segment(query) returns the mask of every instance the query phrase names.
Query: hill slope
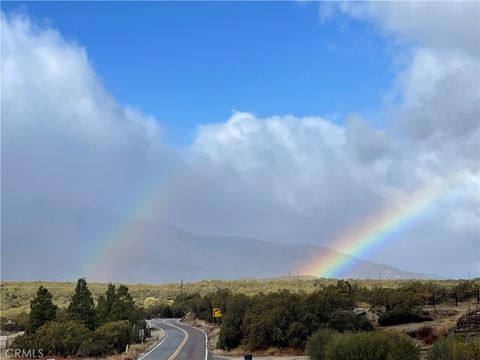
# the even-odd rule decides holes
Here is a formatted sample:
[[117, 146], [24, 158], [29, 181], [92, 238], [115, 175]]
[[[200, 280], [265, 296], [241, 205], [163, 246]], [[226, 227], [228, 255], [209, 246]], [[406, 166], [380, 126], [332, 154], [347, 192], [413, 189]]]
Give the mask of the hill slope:
[[[90, 280], [101, 281], [156, 283], [184, 280], [193, 281], [204, 279], [267, 278], [287, 275], [290, 270], [295, 275], [310, 261], [320, 261], [335, 252], [325, 247], [310, 245], [289, 245], [249, 238], [195, 234], [160, 222], [135, 221], [133, 226], [128, 226], [130, 219], [93, 209], [77, 207], [26, 206], [10, 205], [2, 213], [2, 276], [4, 280], [71, 280], [84, 275]], [[425, 278], [424, 275], [406, 272], [390, 266], [349, 257], [351, 266], [341, 277], [394, 279]], [[29, 215], [31, 225], [27, 228], [22, 225], [21, 218]], [[104, 248], [101, 244], [117, 244]]]

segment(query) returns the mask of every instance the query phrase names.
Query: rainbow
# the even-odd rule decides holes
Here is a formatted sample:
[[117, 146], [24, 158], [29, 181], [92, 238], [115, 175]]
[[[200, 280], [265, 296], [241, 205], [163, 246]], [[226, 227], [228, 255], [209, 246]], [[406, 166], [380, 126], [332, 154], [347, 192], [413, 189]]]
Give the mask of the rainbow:
[[345, 269], [355, 258], [360, 258], [369, 250], [376, 245], [391, 238], [396, 233], [424, 213], [426, 209], [430, 207], [447, 194], [451, 188], [451, 185], [461, 177], [457, 174], [444, 181], [434, 184], [430, 184], [408, 195], [397, 196], [388, 206], [364, 220], [356, 226], [353, 226], [340, 234], [330, 243], [337, 252], [333, 252], [326, 257], [313, 260], [302, 269], [302, 273], [319, 277], [334, 277], [339, 275], [340, 271]]
[[[144, 229], [143, 222], [137, 219], [143, 215], [147, 215], [154, 212], [156, 195], [146, 198], [142, 198], [132, 207], [131, 214], [135, 214], [135, 218], [128, 218], [118, 224], [109, 230], [99, 239], [98, 244], [93, 250], [92, 255], [87, 258], [88, 261], [85, 263], [79, 273], [88, 278], [93, 278], [97, 281], [112, 281], [114, 278], [113, 270], [115, 266], [114, 262], [124, 257], [123, 255], [132, 250], [132, 239], [141, 239]], [[142, 246], [139, 241], [136, 246]]]
[[[361, 257], [370, 249], [380, 242], [385, 241], [414, 219], [420, 216], [425, 210], [448, 193], [452, 184], [462, 177], [457, 174], [449, 178], [424, 187], [408, 195], [398, 195], [386, 208], [340, 234], [330, 243], [332, 248], [339, 252], [332, 252], [327, 258], [315, 259], [301, 269], [301, 273], [321, 277], [334, 277], [355, 258]], [[137, 219], [150, 218], [153, 213], [160, 218], [159, 209], [160, 201], [163, 189], [157, 185], [144, 192], [145, 196], [139, 197], [131, 212], [134, 216], [112, 228], [99, 239], [97, 247], [79, 272], [83, 276], [92, 277], [96, 280], [109, 281], [115, 277], [111, 270], [116, 268], [114, 262], [120, 258], [124, 258], [142, 244], [143, 235], [146, 230], [144, 222]]]
[[142, 240], [143, 236], [147, 230], [145, 225], [152, 216], [161, 220], [161, 199], [170, 182], [174, 182], [180, 171], [177, 167], [171, 173], [167, 175], [161, 184], [153, 182], [147, 186], [147, 190], [142, 189], [142, 195], [135, 198], [135, 200], [126, 212], [127, 215], [124, 220], [107, 229], [99, 238], [96, 246], [78, 271], [78, 274], [82, 277], [92, 278], [96, 281], [111, 281], [115, 278], [114, 269], [119, 267], [116, 263], [119, 259], [125, 259], [134, 251], [139, 249], [146, 244]]

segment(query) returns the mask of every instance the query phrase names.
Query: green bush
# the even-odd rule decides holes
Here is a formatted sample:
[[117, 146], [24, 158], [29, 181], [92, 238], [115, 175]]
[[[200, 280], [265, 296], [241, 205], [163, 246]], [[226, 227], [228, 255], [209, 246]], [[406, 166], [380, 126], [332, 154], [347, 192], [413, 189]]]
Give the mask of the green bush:
[[413, 322], [419, 322], [427, 320], [418, 311], [413, 309], [402, 307], [397, 307], [391, 310], [387, 310], [385, 313], [381, 314], [378, 320], [381, 325], [393, 325], [406, 323]]
[[288, 308], [282, 305], [282, 301], [274, 302], [265, 301], [257, 304], [258, 306], [251, 307], [247, 312], [244, 320], [243, 327], [245, 330], [245, 338], [248, 349], [255, 350], [263, 349], [269, 346], [284, 347], [288, 346], [289, 341], [287, 332], [290, 324], [289, 319], [292, 315]]
[[362, 332], [360, 333], [345, 333], [334, 337], [326, 344], [324, 355], [324, 360], [420, 360], [419, 350], [407, 335], [390, 332]]
[[40, 327], [35, 334], [33, 338], [33, 347], [39, 349], [43, 349], [45, 353], [53, 355], [71, 356], [76, 355], [81, 344], [84, 342], [90, 337], [91, 333], [82, 323], [75, 321], [60, 322], [54, 321], [50, 321]]
[[305, 349], [305, 344], [309, 334], [307, 327], [302, 323], [297, 321], [290, 323], [287, 333], [287, 336], [289, 340], [288, 346], [299, 349]]
[[[341, 331], [372, 330], [372, 326], [365, 316], [357, 316], [352, 313], [360, 288], [356, 285], [343, 280], [321, 288], [311, 294], [299, 293], [293, 293], [285, 290], [274, 293], [262, 294], [249, 298], [228, 292], [224, 293], [223, 303], [226, 307], [222, 319], [220, 338], [218, 344], [222, 349], [230, 349], [238, 346], [241, 342], [250, 350], [257, 350], [264, 349], [270, 346], [281, 347], [290, 347], [298, 349], [304, 349], [306, 341], [313, 332], [320, 327], [330, 326]], [[221, 307], [222, 302], [218, 301]]]
[[480, 360], [480, 338], [468, 339], [466, 340], [457, 336], [450, 336], [438, 340], [433, 346], [428, 358], [430, 360]]
[[238, 346], [243, 337], [242, 324], [245, 314], [250, 303], [250, 300], [244, 294], [238, 294], [234, 295], [230, 295], [226, 302], [226, 307], [221, 324], [221, 329], [218, 343], [218, 347], [228, 350]]
[[109, 355], [121, 352], [125, 350], [126, 345], [130, 343], [131, 338], [132, 324], [128, 321], [117, 321], [108, 323], [101, 326], [93, 332], [86, 328], [83, 323], [76, 321], [59, 322], [57, 321], [50, 321], [39, 328], [35, 334], [21, 336], [16, 339], [13, 345], [14, 348], [25, 349], [43, 349], [44, 354], [68, 356], [97, 357]]
[[219, 338], [217, 346], [222, 349], [229, 350], [234, 348], [238, 346], [242, 338], [242, 334], [240, 329], [234, 327], [226, 326], [222, 325]]
[[306, 352], [310, 357], [311, 360], [322, 360], [326, 359], [325, 356], [325, 350], [327, 345], [333, 338], [339, 334], [337, 331], [331, 329], [325, 328], [319, 328], [308, 340], [306, 346]]
[[123, 352], [128, 344], [130, 343], [131, 338], [132, 324], [128, 321], [122, 320], [107, 323], [101, 326], [94, 331], [90, 337], [83, 342], [78, 351], [78, 355], [81, 357], [98, 357]]
[[365, 330], [363, 331], [373, 330], [373, 326], [364, 315], [355, 315], [352, 311], [338, 310], [333, 313], [328, 323], [330, 327], [340, 332], [350, 331]]
[[125, 320], [120, 320], [118, 321], [110, 322], [103, 325], [96, 329], [93, 334], [93, 338], [94, 340], [104, 344], [107, 355], [108, 354], [116, 352], [120, 352], [125, 351], [126, 345], [130, 343], [132, 329], [132, 325], [129, 321]]
[[77, 355], [82, 358], [95, 357], [102, 357], [108, 355], [105, 345], [104, 339], [96, 337], [91, 336], [83, 342], [78, 350]]
[[17, 349], [36, 349], [34, 345], [34, 335], [32, 334], [24, 334], [24, 335], [16, 337], [13, 342], [13, 343], [10, 348]]

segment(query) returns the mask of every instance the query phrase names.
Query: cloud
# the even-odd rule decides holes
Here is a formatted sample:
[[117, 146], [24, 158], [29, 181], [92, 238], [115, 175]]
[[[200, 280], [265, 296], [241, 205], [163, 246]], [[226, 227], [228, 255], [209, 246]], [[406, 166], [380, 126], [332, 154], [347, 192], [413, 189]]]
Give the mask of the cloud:
[[[480, 120], [479, 4], [474, 2], [442, 3], [387, 3], [372, 2], [368, 3], [346, 3], [321, 5], [323, 22], [336, 10], [359, 21], [371, 21], [392, 40], [398, 73], [390, 91], [397, 99], [388, 109], [389, 124], [382, 130], [372, 128], [367, 119], [354, 115], [341, 127], [319, 117], [299, 118], [284, 116], [262, 119], [250, 114], [235, 113], [227, 122], [200, 127], [193, 150], [204, 154], [213, 162], [232, 169], [239, 177], [268, 184], [257, 197], [270, 196], [289, 205], [301, 219], [297, 223], [304, 231], [304, 239], [328, 242], [339, 229], [350, 226], [361, 214], [374, 213], [393, 196], [399, 193], [407, 193], [457, 173], [465, 174], [462, 180], [422, 220], [384, 249], [378, 251], [376, 259], [400, 266], [412, 256], [412, 249], [416, 249], [418, 256], [414, 270], [428, 272], [427, 268], [440, 258], [447, 271], [462, 273], [480, 270], [475, 268], [480, 253], [479, 208]], [[460, 258], [466, 263], [460, 267]], [[296, 216], [288, 214], [290, 220]]]
[[158, 173], [158, 169], [165, 165], [161, 140], [161, 130], [154, 118], [144, 115], [132, 108], [119, 105], [104, 88], [89, 62], [85, 49], [74, 43], [65, 41], [56, 30], [35, 25], [24, 15], [14, 14], [9, 16], [2, 14], [2, 150], [3, 182], [6, 189], [2, 194], [5, 200], [10, 199], [29, 201], [59, 201], [102, 206], [126, 203], [121, 194], [130, 187], [141, 186], [147, 174]]
[[[479, 20], [480, 4], [476, 2], [462, 1], [444, 2], [434, 1], [412, 2], [386, 2], [373, 1], [369, 2], [337, 2], [334, 7], [339, 11], [356, 19], [371, 21], [387, 34], [393, 36], [396, 41], [408, 41], [411, 45], [439, 49], [461, 49], [475, 56], [479, 56], [480, 46], [480, 25]], [[325, 7], [322, 3], [320, 10], [321, 18], [327, 18], [333, 13], [331, 4]]]
[[[79, 204], [127, 214], [136, 199], [156, 194], [156, 207], [145, 216], [204, 233], [252, 236], [270, 240], [335, 246], [333, 239], [346, 228], [351, 227], [388, 205], [393, 198], [447, 178], [456, 173], [465, 174], [461, 181], [420, 219], [384, 246], [369, 254], [370, 258], [413, 271], [458, 276], [478, 270], [479, 206], [479, 62], [475, 31], [479, 19], [469, 5], [433, 5], [429, 8], [423, 3], [386, 4], [370, 3], [366, 5], [341, 5], [335, 10], [363, 21], [372, 21], [395, 41], [407, 43], [397, 55], [401, 65], [390, 90], [398, 100], [387, 109], [388, 124], [380, 130], [360, 115], [351, 115], [342, 126], [322, 116], [299, 117], [291, 115], [263, 117], [247, 112], [235, 112], [224, 122], [199, 125], [193, 144], [181, 149], [171, 149], [163, 144], [161, 127], [156, 119], [130, 107], [118, 104], [102, 85], [89, 62], [86, 50], [76, 43], [67, 41], [56, 30], [33, 24], [26, 16], [2, 14], [2, 202]], [[7, 241], [9, 254], [18, 246]], [[59, 248], [68, 249], [68, 241], [62, 239]], [[445, 25], [437, 19], [450, 19]]]

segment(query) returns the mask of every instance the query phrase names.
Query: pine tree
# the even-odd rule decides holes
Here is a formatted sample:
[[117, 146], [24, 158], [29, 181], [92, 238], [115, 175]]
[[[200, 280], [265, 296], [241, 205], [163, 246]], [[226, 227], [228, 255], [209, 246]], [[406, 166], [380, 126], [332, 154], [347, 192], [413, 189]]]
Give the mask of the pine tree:
[[26, 332], [29, 334], [35, 333], [40, 326], [47, 322], [55, 319], [56, 315], [57, 306], [53, 304], [52, 298], [52, 294], [47, 289], [42, 286], [40, 286], [35, 297], [31, 302], [30, 308], [31, 308], [28, 321], [26, 325]]
[[82, 278], [78, 280], [74, 294], [71, 298], [71, 300], [67, 310], [71, 320], [77, 320], [83, 323], [88, 328], [92, 330], [95, 328], [96, 322], [96, 316], [93, 299], [90, 290], [88, 289], [86, 280]]
[[128, 320], [132, 322], [137, 322], [137, 313], [135, 305], [132, 296], [130, 295], [128, 287], [124, 285], [120, 285], [116, 292], [114, 301], [112, 305], [110, 313], [108, 317], [109, 321], [124, 320]]
[[116, 297], [116, 290], [113, 284], [109, 283], [105, 295], [101, 295], [98, 300], [98, 302], [96, 310], [99, 322], [101, 324], [108, 322], [110, 313], [114, 302]]

